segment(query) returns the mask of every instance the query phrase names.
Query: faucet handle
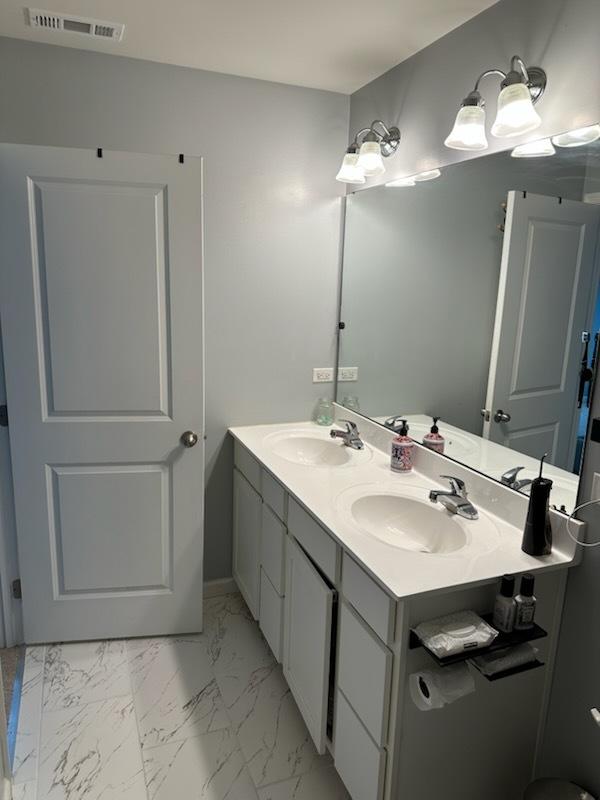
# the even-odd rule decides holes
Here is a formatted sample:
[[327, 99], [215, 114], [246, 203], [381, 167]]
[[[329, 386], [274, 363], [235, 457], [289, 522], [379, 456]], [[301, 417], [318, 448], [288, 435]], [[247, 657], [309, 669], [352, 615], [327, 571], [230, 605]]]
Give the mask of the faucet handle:
[[451, 488], [457, 495], [461, 495], [466, 496], [466, 486], [464, 481], [457, 477], [448, 475], [440, 475], [440, 477], [449, 481]]
[[510, 469], [503, 473], [501, 477], [501, 482], [509, 486], [514, 483], [516, 479], [519, 472], [524, 469], [524, 466], [519, 466]]
[[358, 434], [358, 429], [356, 423], [353, 422], [345, 419], [341, 419], [337, 421], [340, 423], [345, 423], [347, 431], [350, 435], [350, 433], [354, 434], [354, 433]]

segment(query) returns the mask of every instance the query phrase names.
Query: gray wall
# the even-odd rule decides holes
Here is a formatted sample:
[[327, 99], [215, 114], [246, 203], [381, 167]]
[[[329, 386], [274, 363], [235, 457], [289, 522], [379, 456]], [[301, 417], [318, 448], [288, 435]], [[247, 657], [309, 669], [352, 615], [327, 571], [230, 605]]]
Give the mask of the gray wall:
[[[548, 73], [548, 89], [537, 107], [544, 123], [536, 133], [536, 138], [600, 121], [600, 49], [598, 45], [598, 30], [600, 26], [600, 2], [594, 0], [502, 0], [479, 15], [361, 89], [352, 95], [350, 128], [353, 133], [378, 117], [388, 124], [398, 124], [402, 132], [402, 143], [396, 155], [386, 160], [387, 174], [375, 181], [380, 183], [406, 174], [471, 158], [471, 153], [447, 149], [442, 143], [452, 126], [460, 101], [472, 88], [479, 73], [492, 66], [507, 70], [510, 56], [517, 53], [528, 63], [542, 66]], [[481, 90], [487, 101], [488, 128], [495, 114], [498, 85], [494, 78], [486, 78]], [[518, 144], [519, 138], [509, 141], [489, 136], [490, 152]]]
[[78, 147], [96, 147], [156, 153], [185, 153], [205, 156], [205, 275], [207, 484], [205, 577], [209, 579], [231, 575], [231, 449], [225, 437], [226, 426], [308, 418], [323, 386], [312, 386], [312, 367], [330, 365], [334, 360], [338, 270], [341, 185], [333, 180], [347, 141], [349, 97], [337, 94], [164, 65], [0, 38], [0, 141]]
[[[545, 67], [549, 77], [548, 91], [538, 107], [544, 121], [538, 135], [542, 136], [600, 121], [600, 49], [597, 42], [600, 25], [600, 3], [596, 0], [503, 0], [351, 96], [351, 129], [352, 133], [379, 116], [388, 124], [397, 123], [403, 131], [403, 143], [397, 155], [387, 161], [388, 172], [377, 182], [470, 158], [469, 154], [449, 150], [442, 145], [462, 97], [471, 89], [477, 73], [493, 65], [505, 69], [509, 56], [518, 52], [527, 62]], [[600, 638], [596, 622], [600, 613], [600, 548], [585, 551], [582, 565], [571, 571], [555, 682], [551, 700], [546, 739], [539, 768], [541, 774], [562, 775], [581, 782], [600, 797], [599, 729], [592, 723], [588, 708], [600, 705]], [[584, 498], [588, 495], [592, 473], [600, 468], [599, 445], [593, 444], [585, 468]], [[600, 512], [591, 514], [591, 538], [600, 539]], [[489, 118], [494, 115], [497, 88], [492, 84], [487, 92]], [[490, 139], [491, 150], [506, 148], [505, 140]], [[600, 416], [600, 399], [597, 395], [595, 413]]]
[[347, 197], [342, 294], [342, 317], [347, 325], [340, 338], [340, 365], [359, 367], [359, 381], [339, 384], [338, 399], [349, 393], [358, 395], [361, 411], [371, 417], [421, 413], [440, 416], [444, 421], [480, 435], [482, 428], [480, 410], [485, 404], [503, 238], [497, 227], [505, 218], [500, 204], [506, 201], [508, 190], [520, 190], [581, 200], [585, 175], [585, 157], [576, 162], [562, 153], [552, 159], [514, 159], [504, 152], [468, 161], [444, 171], [439, 179], [409, 188], [376, 187]]

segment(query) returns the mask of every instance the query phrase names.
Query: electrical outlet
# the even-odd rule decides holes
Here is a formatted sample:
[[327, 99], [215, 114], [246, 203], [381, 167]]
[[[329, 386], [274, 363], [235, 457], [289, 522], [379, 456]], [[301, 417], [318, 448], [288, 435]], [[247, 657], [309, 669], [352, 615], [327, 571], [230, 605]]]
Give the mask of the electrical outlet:
[[330, 367], [328, 368], [313, 368], [313, 383], [328, 383], [333, 382], [334, 374], [334, 369]]
[[358, 367], [339, 367], [338, 370], [338, 381], [343, 382], [352, 382], [358, 380]]

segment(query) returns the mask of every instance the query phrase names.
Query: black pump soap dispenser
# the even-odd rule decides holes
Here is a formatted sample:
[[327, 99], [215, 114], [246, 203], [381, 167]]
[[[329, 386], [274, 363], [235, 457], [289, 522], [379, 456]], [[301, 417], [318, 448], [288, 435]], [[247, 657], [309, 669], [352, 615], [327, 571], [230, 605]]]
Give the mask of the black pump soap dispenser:
[[552, 532], [549, 511], [549, 496], [553, 484], [552, 480], [542, 477], [543, 464], [547, 454], [541, 458], [539, 476], [533, 480], [531, 484], [529, 505], [521, 549], [526, 553], [533, 556], [539, 556], [550, 555], [552, 548]]

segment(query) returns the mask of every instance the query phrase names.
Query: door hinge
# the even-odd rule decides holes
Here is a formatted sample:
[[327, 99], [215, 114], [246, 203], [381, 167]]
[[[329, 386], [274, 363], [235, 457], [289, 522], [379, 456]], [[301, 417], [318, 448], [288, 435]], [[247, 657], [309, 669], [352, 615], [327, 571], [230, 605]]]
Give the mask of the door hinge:
[[22, 590], [21, 579], [19, 578], [12, 581], [12, 595], [14, 599], [22, 599]]
[[491, 413], [489, 409], [482, 408], [480, 412], [481, 416], [483, 417], [484, 421], [489, 422], [491, 418]]
[[0, 427], [8, 427], [8, 414], [6, 405], [0, 405]]

